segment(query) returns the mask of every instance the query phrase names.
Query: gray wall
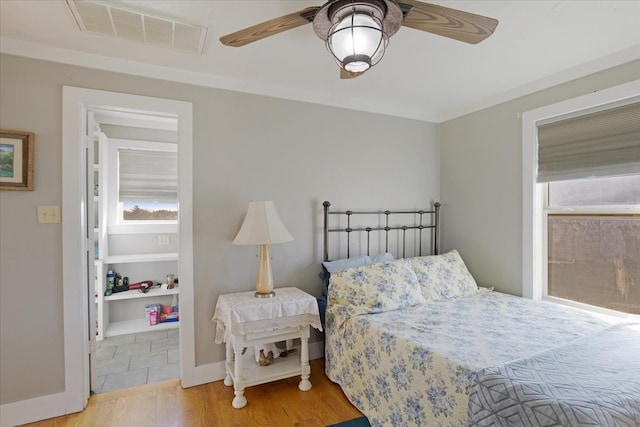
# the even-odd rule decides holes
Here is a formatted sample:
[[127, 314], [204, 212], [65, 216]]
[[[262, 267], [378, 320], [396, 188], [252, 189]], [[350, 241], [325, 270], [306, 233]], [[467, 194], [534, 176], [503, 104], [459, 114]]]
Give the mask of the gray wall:
[[495, 286], [497, 290], [521, 296], [522, 268], [522, 133], [520, 113], [638, 79], [640, 75], [640, 64], [639, 60], [527, 96], [444, 123], [441, 127], [441, 189], [443, 208], [442, 249], [457, 248], [479, 284], [485, 286]]
[[223, 347], [214, 344], [211, 317], [219, 293], [253, 289], [257, 251], [250, 247], [239, 247], [229, 244], [240, 225], [249, 200], [272, 199], [295, 241], [271, 247], [275, 280], [279, 286], [297, 286], [318, 296], [321, 286], [317, 276], [321, 253], [321, 201], [330, 200], [335, 207], [421, 207], [433, 199], [443, 201], [442, 249], [458, 248], [480, 285], [493, 285], [505, 292], [520, 294], [522, 241], [521, 112], [633, 80], [640, 75], [640, 60], [438, 125], [168, 82], [0, 55], [0, 128], [35, 131], [35, 190], [31, 192], [0, 191], [0, 404], [62, 391], [64, 386], [61, 247], [62, 237], [60, 225], [36, 224], [36, 205], [61, 205], [61, 117], [62, 85], [66, 85], [190, 101], [194, 112], [194, 236], [196, 344], [197, 365], [223, 360]]
[[34, 192], [1, 191], [0, 199], [0, 404], [8, 403], [62, 391], [64, 385], [62, 289], [62, 232], [60, 224], [36, 224], [36, 205], [61, 205], [61, 157], [62, 85], [67, 85], [193, 102], [194, 122], [194, 232], [196, 359], [198, 365], [224, 360], [223, 346], [214, 344], [213, 309], [219, 293], [254, 289], [257, 248], [230, 245], [250, 200], [273, 200], [294, 241], [271, 247], [276, 286], [296, 286], [318, 296], [322, 287], [317, 275], [321, 258], [321, 202], [328, 199], [337, 208], [422, 207], [440, 197], [439, 143], [438, 126], [416, 121], [131, 76], [11, 56], [0, 55], [0, 128], [35, 132], [35, 161]]

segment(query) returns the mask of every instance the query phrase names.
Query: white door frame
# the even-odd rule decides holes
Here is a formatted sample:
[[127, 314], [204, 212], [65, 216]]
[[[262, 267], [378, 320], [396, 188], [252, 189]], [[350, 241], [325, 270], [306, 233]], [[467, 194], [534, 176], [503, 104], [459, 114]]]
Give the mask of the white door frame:
[[194, 273], [193, 269], [192, 160], [192, 104], [188, 102], [63, 86], [62, 171], [63, 293], [65, 370], [64, 413], [78, 412], [85, 408], [90, 394], [89, 371], [88, 313], [86, 305], [89, 290], [82, 260], [82, 254], [88, 244], [81, 231], [88, 226], [83, 218], [84, 186], [83, 166], [84, 160], [84, 140], [87, 111], [99, 107], [121, 108], [125, 111], [152, 112], [175, 114], [178, 118], [179, 218], [179, 255], [178, 268], [180, 280], [180, 352], [181, 378], [183, 386], [193, 385], [195, 374]]

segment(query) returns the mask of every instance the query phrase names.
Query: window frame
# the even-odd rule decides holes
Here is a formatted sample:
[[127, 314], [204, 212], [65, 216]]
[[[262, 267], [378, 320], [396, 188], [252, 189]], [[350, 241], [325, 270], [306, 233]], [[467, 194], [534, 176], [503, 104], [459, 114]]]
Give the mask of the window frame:
[[[608, 108], [632, 101], [640, 95], [640, 79], [631, 82], [526, 112], [522, 114], [522, 156], [523, 174], [522, 189], [523, 199], [522, 296], [536, 300], [542, 299], [586, 309], [593, 312], [622, 317], [634, 316], [616, 311], [554, 297], [547, 295], [548, 283], [547, 252], [548, 243], [547, 234], [547, 206], [548, 184], [536, 182], [537, 154], [537, 127], [541, 124]], [[640, 209], [628, 206], [626, 207], [610, 207], [608, 213], [638, 213]], [[587, 213], [592, 207], [565, 207], [561, 209], [565, 213], [570, 212]], [[599, 213], [604, 212], [603, 207], [596, 207]], [[560, 209], [554, 209], [557, 213]]]
[[145, 151], [177, 152], [178, 148], [177, 144], [169, 142], [161, 142], [110, 138], [108, 143], [107, 152], [107, 175], [109, 182], [107, 194], [107, 228], [108, 234], [136, 234], [177, 233], [179, 220], [155, 221], [121, 221], [118, 204], [119, 204], [119, 186], [116, 184], [119, 182], [118, 151], [121, 149], [131, 149]]

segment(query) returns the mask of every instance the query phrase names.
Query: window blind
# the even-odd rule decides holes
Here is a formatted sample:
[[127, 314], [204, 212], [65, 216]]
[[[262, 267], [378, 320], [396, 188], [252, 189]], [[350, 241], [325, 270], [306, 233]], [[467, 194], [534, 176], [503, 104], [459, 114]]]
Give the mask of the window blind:
[[177, 153], [169, 152], [138, 150], [120, 150], [118, 154], [119, 170], [119, 197], [121, 202], [143, 202], [176, 203], [178, 199]]
[[538, 127], [537, 182], [545, 182], [601, 176], [610, 176], [634, 174], [640, 173], [640, 99], [628, 104], [572, 118], [541, 125]]

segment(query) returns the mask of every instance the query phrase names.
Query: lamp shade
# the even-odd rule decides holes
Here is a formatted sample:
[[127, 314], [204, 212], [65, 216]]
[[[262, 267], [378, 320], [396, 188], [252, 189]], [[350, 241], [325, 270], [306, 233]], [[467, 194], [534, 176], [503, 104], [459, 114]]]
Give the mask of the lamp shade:
[[232, 244], [237, 245], [258, 245], [282, 243], [294, 240], [287, 230], [281, 220], [277, 212], [273, 201], [251, 201], [244, 221]]

